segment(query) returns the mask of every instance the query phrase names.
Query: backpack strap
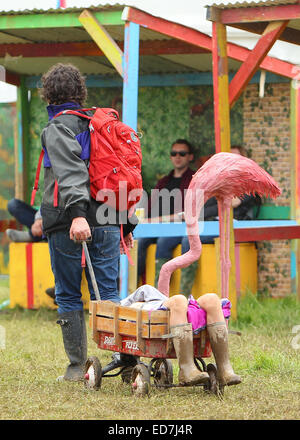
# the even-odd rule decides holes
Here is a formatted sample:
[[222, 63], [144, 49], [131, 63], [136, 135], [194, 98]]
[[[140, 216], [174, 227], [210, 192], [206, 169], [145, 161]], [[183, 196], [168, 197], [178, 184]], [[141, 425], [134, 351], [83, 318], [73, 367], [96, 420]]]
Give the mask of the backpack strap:
[[44, 149], [42, 149], [40, 154], [37, 168], [36, 173], [34, 185], [32, 192], [31, 199], [31, 206], [33, 206], [35, 198], [36, 193], [38, 189], [39, 178], [40, 174], [41, 166], [44, 155]]
[[123, 226], [122, 222], [120, 225], [120, 235], [122, 244], [126, 255], [130, 264], [130, 265], [134, 265], [132, 258], [130, 254], [127, 246], [124, 239]]
[[[78, 111], [72, 110], [65, 110], [60, 112], [53, 117], [53, 119], [58, 117], [59, 116], [68, 114], [75, 115], [79, 117], [83, 117], [83, 118], [91, 120], [92, 118], [92, 116], [86, 115], [85, 114]], [[94, 108], [90, 108], [92, 109], [80, 109], [80, 110], [85, 112], [87, 111], [91, 111], [96, 109]]]

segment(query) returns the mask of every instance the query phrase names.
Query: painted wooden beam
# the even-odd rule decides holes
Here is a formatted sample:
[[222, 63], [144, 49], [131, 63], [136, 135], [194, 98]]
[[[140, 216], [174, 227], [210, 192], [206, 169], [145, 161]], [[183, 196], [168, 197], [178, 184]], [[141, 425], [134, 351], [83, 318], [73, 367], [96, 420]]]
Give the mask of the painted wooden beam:
[[207, 35], [196, 30], [190, 28], [186, 26], [175, 23], [159, 17], [152, 16], [152, 15], [137, 9], [130, 7], [125, 7], [121, 19], [133, 22], [147, 29], [150, 29], [160, 33], [185, 42], [190, 44], [204, 48], [210, 51], [212, 47], [211, 38]]
[[[37, 29], [48, 28], [81, 27], [81, 24], [79, 20], [79, 13], [71, 12], [64, 12], [28, 14], [18, 15], [0, 15], [0, 30], [28, 29]], [[117, 11], [109, 11], [93, 12], [94, 16], [101, 25], [116, 25], [123, 26], [124, 24], [121, 18], [122, 10]]]
[[300, 239], [300, 225], [295, 226], [281, 226], [261, 228], [248, 228], [234, 229], [235, 242], [249, 242], [258, 241], [279, 240], [283, 240]]
[[[156, 31], [160, 33], [196, 46], [212, 51], [212, 39], [211, 37], [196, 30], [187, 27], [149, 14], [131, 7], [126, 7], [121, 18], [126, 19], [141, 25], [143, 27]], [[262, 69], [290, 78], [294, 78], [293, 70], [295, 66], [291, 63], [286, 62], [272, 57], [266, 56], [259, 67]], [[244, 62], [250, 54], [250, 50], [233, 43], [227, 41], [227, 47], [228, 57]]]
[[5, 70], [5, 82], [12, 85], [16, 86], [20, 86], [21, 82], [21, 78], [20, 75], [17, 74], [8, 70]]
[[214, 7], [207, 8], [207, 19], [213, 21], [218, 20], [224, 24], [229, 25], [235, 23], [258, 22], [266, 22], [284, 20], [292, 20], [300, 18], [300, 4], [291, 4], [289, 5], [267, 6], [240, 8], [221, 9]]
[[250, 53], [248, 57], [241, 66], [229, 86], [229, 99], [231, 108], [241, 95], [251, 79], [259, 67], [259, 66], [269, 51], [285, 29], [289, 21], [280, 21], [278, 22], [273, 22], [269, 23], [263, 34], [256, 44], [254, 48]]
[[98, 46], [103, 52], [111, 63], [115, 68], [120, 75], [123, 76], [123, 69], [122, 65], [123, 53], [117, 44], [93, 14], [90, 11], [86, 10], [80, 14], [79, 19], [82, 25]]
[[[4, 57], [8, 54], [11, 56], [21, 56], [25, 58], [42, 57], [67, 56], [78, 56], [82, 57], [87, 56], [104, 56], [103, 52], [94, 41], [90, 42], [75, 42], [59, 43], [55, 42], [51, 43], [36, 43], [14, 44], [0, 44], [0, 57]], [[158, 40], [140, 41], [140, 55], [158, 55], [193, 54], [210, 53], [208, 50], [187, 44], [177, 40], [174, 39], [170, 40]], [[116, 43], [121, 50], [124, 50], [124, 41], [116, 41]]]
[[[247, 23], [230, 25], [233, 27], [239, 29], [245, 30], [245, 31], [262, 35], [266, 27], [266, 23], [264, 22], [255, 22], [253, 23]], [[296, 29], [289, 27], [287, 27], [283, 32], [280, 37], [279, 40], [299, 45], [300, 39], [300, 31]]]
[[[213, 85], [212, 72], [200, 72], [198, 73], [172, 74], [161, 74], [139, 75], [139, 87], [162, 87], [185, 86]], [[122, 87], [123, 83], [121, 77], [116, 75], [107, 77], [106, 75], [86, 75], [86, 83], [87, 87], [93, 87], [97, 88], [102, 87]], [[283, 83], [290, 82], [288, 78], [278, 76], [278, 75], [267, 73], [266, 79], [266, 83]], [[40, 76], [30, 76], [26, 78], [26, 86], [31, 89], [37, 87], [41, 78]], [[254, 83], [258, 84], [260, 80], [260, 74], [256, 73], [251, 80], [250, 83]], [[233, 79], [233, 74], [229, 74], [229, 79]]]

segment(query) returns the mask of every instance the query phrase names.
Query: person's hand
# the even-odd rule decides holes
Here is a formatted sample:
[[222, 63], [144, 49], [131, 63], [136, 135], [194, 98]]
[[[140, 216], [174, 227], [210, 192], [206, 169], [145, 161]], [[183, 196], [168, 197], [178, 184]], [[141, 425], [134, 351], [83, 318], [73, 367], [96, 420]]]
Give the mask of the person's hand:
[[91, 231], [89, 225], [87, 221], [84, 217], [77, 217], [73, 219], [70, 230], [70, 239], [73, 240], [80, 241], [84, 241], [91, 237]]
[[[134, 245], [134, 240], [131, 232], [124, 237], [125, 246], [126, 245], [128, 249], [132, 249]], [[125, 253], [125, 250], [122, 241], [120, 241], [120, 253], [123, 254]]]
[[42, 219], [38, 219], [32, 224], [31, 228], [31, 232], [33, 236], [38, 237], [42, 236], [43, 232], [42, 225]]

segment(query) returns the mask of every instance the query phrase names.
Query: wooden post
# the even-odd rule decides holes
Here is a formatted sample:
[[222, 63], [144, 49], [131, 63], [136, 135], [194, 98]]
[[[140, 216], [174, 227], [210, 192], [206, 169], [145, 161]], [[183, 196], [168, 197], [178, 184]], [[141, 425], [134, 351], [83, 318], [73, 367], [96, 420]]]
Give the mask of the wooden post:
[[24, 79], [22, 76], [17, 92], [17, 125], [15, 133], [15, 197], [24, 200], [29, 201], [30, 197], [28, 189], [28, 179], [29, 173], [28, 166], [29, 160], [28, 156], [29, 152], [28, 133], [29, 125], [28, 94], [28, 90], [25, 86]]
[[[125, 24], [124, 46], [123, 67], [123, 101], [122, 118], [124, 123], [125, 123], [135, 130], [137, 130], [138, 95], [138, 79], [139, 57], [139, 25], [127, 21]], [[121, 298], [127, 297], [128, 291], [128, 260], [126, 255], [121, 255], [120, 263], [121, 281], [121, 289], [120, 287]]]
[[230, 152], [230, 118], [229, 95], [228, 65], [227, 50], [227, 42], [226, 27], [222, 24], [217, 22], [213, 22], [212, 41], [213, 78], [214, 98], [214, 113], [215, 135], [215, 147], [216, 153], [221, 152]]
[[[214, 105], [215, 139], [215, 147], [216, 153], [223, 152], [230, 152], [230, 116], [229, 93], [228, 67], [227, 48], [227, 38], [226, 27], [221, 22], [216, 21], [212, 23], [212, 48], [213, 70]], [[231, 208], [230, 220], [230, 257], [231, 265], [229, 279], [229, 298], [232, 304], [232, 317], [236, 319], [236, 297], [235, 274], [234, 236], [233, 231], [233, 217]], [[222, 214], [219, 208], [219, 221], [221, 224], [222, 218]], [[224, 232], [227, 229], [225, 224]], [[219, 259], [221, 255], [219, 251]]]
[[[169, 295], [170, 297], [172, 296], [180, 293], [181, 272], [181, 271], [182, 270], [178, 269], [173, 272], [173, 273], [171, 277], [170, 284], [170, 291]], [[181, 248], [181, 244], [178, 244], [173, 250], [172, 254], [172, 258], [175, 258], [181, 255], [182, 250]]]
[[[291, 82], [291, 194], [291, 218], [296, 220], [299, 225], [300, 223], [300, 82], [296, 79]], [[292, 288], [297, 294], [298, 299], [300, 300], [300, 284], [299, 280], [300, 260], [300, 251], [299, 240], [291, 240], [291, 251], [295, 258], [296, 272], [294, 280], [293, 278]]]
[[128, 288], [129, 294], [133, 293], [137, 288], [137, 271], [138, 251], [138, 240], [134, 240], [134, 247], [130, 250], [130, 254], [132, 258], [134, 264], [129, 266], [128, 283]]

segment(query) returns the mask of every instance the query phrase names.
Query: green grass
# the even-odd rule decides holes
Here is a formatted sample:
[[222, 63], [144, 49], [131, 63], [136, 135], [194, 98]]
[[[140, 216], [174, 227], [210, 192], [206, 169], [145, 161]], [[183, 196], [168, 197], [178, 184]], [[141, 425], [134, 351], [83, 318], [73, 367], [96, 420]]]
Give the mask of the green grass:
[[[300, 304], [293, 296], [282, 299], [258, 298], [252, 295], [248, 295], [238, 303], [238, 320], [230, 323], [230, 329], [242, 331], [242, 336], [230, 334], [230, 348], [231, 360], [236, 372], [242, 376], [243, 382], [239, 386], [226, 388], [223, 399], [205, 393], [201, 387], [174, 388], [166, 390], [151, 389], [150, 397], [138, 399], [131, 394], [130, 386], [122, 383], [120, 377], [103, 379], [101, 390], [96, 392], [86, 390], [81, 383], [56, 382], [56, 377], [63, 373], [68, 362], [63, 349], [60, 327], [56, 324], [56, 312], [44, 309], [33, 311], [18, 309], [5, 309], [0, 311], [0, 324], [5, 330], [5, 348], [0, 351], [0, 419], [34, 419], [43, 420], [74, 419], [147, 420], [231, 419], [250, 420], [300, 419], [300, 349], [293, 348], [292, 340], [295, 336], [292, 332], [293, 327], [300, 324]], [[98, 350], [92, 339], [91, 332], [88, 327], [89, 355], [97, 355], [104, 366], [109, 361], [111, 352]], [[8, 298], [9, 290], [7, 279], [0, 279], [0, 303]], [[177, 362], [172, 360], [175, 380], [178, 372]], [[206, 363], [213, 362], [213, 359], [205, 359]]]

